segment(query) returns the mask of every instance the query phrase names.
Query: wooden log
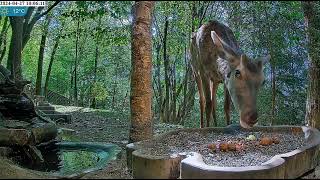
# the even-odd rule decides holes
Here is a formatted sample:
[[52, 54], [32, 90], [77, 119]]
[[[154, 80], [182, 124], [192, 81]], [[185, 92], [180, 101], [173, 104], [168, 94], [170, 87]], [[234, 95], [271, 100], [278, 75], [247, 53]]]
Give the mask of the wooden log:
[[25, 129], [14, 129], [0, 128], [0, 146], [9, 146], [18, 145], [23, 146], [28, 144], [31, 139], [31, 132]]
[[50, 123], [46, 123], [38, 127], [35, 127], [31, 130], [32, 132], [33, 139], [35, 144], [40, 144], [40, 143], [49, 141], [56, 138], [57, 136], [58, 131], [56, 126], [54, 124]]

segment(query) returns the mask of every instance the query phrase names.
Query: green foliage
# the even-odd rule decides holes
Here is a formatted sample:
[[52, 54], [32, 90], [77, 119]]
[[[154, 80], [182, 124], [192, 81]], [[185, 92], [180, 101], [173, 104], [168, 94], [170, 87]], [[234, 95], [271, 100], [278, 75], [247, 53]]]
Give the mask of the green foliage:
[[107, 92], [105, 87], [104, 86], [101, 82], [96, 82], [98, 83], [94, 83], [92, 87], [91, 97], [93, 97], [100, 101], [104, 100], [107, 96]]

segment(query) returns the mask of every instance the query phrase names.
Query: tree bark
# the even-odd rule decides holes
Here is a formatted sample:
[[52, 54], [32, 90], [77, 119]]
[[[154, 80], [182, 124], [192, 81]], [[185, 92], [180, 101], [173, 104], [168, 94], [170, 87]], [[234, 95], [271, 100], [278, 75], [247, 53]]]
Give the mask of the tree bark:
[[[98, 43], [96, 43], [95, 55], [94, 70], [94, 84], [96, 84], [97, 78], [97, 66], [99, 55], [99, 50]], [[94, 96], [92, 100], [91, 108], [96, 108], [96, 99]]]
[[8, 21], [9, 17], [5, 17], [4, 23], [2, 28], [1, 35], [1, 40], [0, 44], [4, 46], [3, 47], [0, 55], [0, 65], [2, 61], [6, 52], [7, 47], [6, 43], [7, 45], [7, 35], [8, 29], [10, 25], [8, 27]]
[[23, 21], [23, 17], [17, 16], [19, 17], [10, 17], [10, 21], [12, 29], [12, 33], [9, 52], [8, 57], [7, 66], [8, 70], [9, 68], [11, 72], [11, 78], [21, 80], [22, 78], [21, 60], [22, 54], [22, 47], [23, 29], [22, 25]]
[[77, 25], [76, 40], [76, 45], [75, 43], [76, 49], [75, 61], [74, 74], [74, 95], [73, 93], [74, 99], [74, 105], [77, 105], [78, 103], [78, 95], [77, 80], [77, 76], [78, 60], [78, 49], [79, 35], [80, 19], [79, 17], [78, 19]]
[[163, 122], [169, 122], [170, 118], [170, 86], [169, 69], [169, 59], [167, 53], [167, 39], [168, 27], [169, 23], [167, 18], [166, 16], [164, 31], [163, 48], [164, 67], [165, 77], [165, 92], [164, 107], [164, 117]]
[[305, 121], [307, 122], [307, 125], [316, 128], [320, 129], [320, 69], [320, 40], [319, 36], [320, 30], [320, 11], [319, 9], [320, 3], [315, 1], [302, 1], [302, 5], [304, 12], [306, 28], [308, 43], [308, 48], [309, 70], [309, 79], [307, 92], [306, 111]]
[[[94, 70], [94, 84], [96, 84], [97, 80], [97, 69], [98, 65], [99, 53], [99, 37], [98, 35], [100, 34], [97, 34], [95, 44], [96, 45], [95, 52]], [[96, 99], [94, 96], [92, 99], [91, 108], [96, 108]], [[101, 15], [98, 20], [98, 28], [100, 28], [101, 24]]]
[[36, 82], [35, 93], [37, 95], [41, 95], [41, 91], [42, 85], [41, 87], [42, 81], [43, 65], [44, 53], [46, 42], [46, 40], [48, 32], [48, 28], [51, 20], [50, 16], [47, 16], [43, 31], [41, 38], [39, 53], [38, 63], [37, 74]]
[[158, 94], [157, 99], [158, 97], [158, 103], [159, 111], [160, 121], [163, 121], [164, 118], [163, 113], [162, 103], [163, 101], [163, 95], [161, 82], [161, 78], [160, 73], [161, 69], [160, 52], [161, 46], [159, 43], [156, 48], [157, 56], [156, 63], [157, 61], [156, 66], [156, 75], [158, 87]]
[[153, 127], [151, 106], [152, 104], [152, 54], [151, 29], [152, 13], [154, 5], [154, 2], [150, 1], [136, 1], [133, 10], [133, 18], [134, 16], [132, 27], [132, 57], [131, 92], [130, 98], [131, 116], [131, 125], [129, 139], [129, 143], [143, 140], [151, 138], [153, 134]]

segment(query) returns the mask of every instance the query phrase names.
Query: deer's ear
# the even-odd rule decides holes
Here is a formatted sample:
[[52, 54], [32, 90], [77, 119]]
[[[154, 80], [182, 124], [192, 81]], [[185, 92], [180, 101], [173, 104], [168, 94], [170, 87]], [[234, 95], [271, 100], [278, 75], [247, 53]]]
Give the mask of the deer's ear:
[[240, 60], [241, 58], [241, 65], [244, 67], [246, 67], [248, 63], [249, 59], [248, 58], [245, 54], [242, 54]]
[[211, 37], [216, 47], [221, 48], [223, 48], [222, 41], [218, 35], [217, 35], [215, 31], [211, 31]]
[[215, 31], [211, 31], [211, 37], [215, 46], [217, 49], [219, 57], [228, 61], [231, 68], [234, 68], [240, 63], [236, 53], [235, 52], [232, 48], [219, 37]]

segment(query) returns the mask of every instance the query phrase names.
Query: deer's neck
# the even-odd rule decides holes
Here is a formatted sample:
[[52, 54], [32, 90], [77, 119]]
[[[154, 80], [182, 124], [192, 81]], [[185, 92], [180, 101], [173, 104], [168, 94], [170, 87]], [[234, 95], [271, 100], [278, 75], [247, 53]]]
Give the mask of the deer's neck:
[[221, 75], [222, 79], [223, 82], [226, 83], [227, 77], [230, 71], [230, 67], [227, 61], [228, 60], [221, 59], [223, 58], [218, 58], [217, 60], [218, 70]]

